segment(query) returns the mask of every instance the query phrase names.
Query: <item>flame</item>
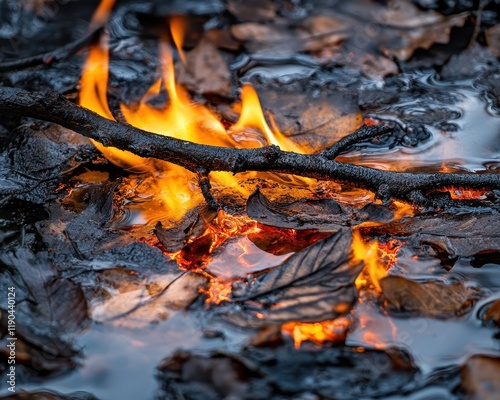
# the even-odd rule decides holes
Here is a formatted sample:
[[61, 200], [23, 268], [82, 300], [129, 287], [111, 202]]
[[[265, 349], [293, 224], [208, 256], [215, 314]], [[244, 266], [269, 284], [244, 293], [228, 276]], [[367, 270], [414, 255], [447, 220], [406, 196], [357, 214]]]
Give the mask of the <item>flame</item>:
[[115, 0], [101, 0], [101, 1], [92, 18], [90, 23], [90, 27], [96, 27], [104, 25], [108, 19], [110, 13], [115, 4]]
[[170, 18], [170, 29], [173, 41], [178, 51], [179, 56], [181, 60], [184, 64], [187, 64], [186, 56], [182, 48], [186, 30], [186, 20], [181, 16], [174, 16]]
[[345, 340], [351, 321], [348, 317], [340, 317], [334, 320], [328, 320], [320, 322], [312, 323], [297, 322], [293, 321], [283, 324], [281, 328], [282, 332], [289, 335], [293, 338], [295, 348], [299, 349], [302, 342], [309, 341], [319, 346], [327, 342], [342, 342]]
[[232, 282], [226, 282], [220, 281], [216, 278], [208, 274], [209, 280], [209, 284], [208, 289], [200, 289], [200, 292], [205, 294], [207, 297], [205, 301], [207, 303], [214, 304], [218, 305], [225, 301], [229, 301], [232, 290]]
[[260, 147], [261, 145], [270, 144], [278, 146], [283, 150], [288, 151], [301, 152], [300, 147], [287, 138], [277, 129], [272, 130], [267, 123], [256, 91], [252, 86], [245, 84], [242, 88], [242, 98], [241, 113], [237, 122], [231, 127], [230, 132], [235, 139], [240, 142], [248, 140], [248, 130], [253, 129], [264, 135], [265, 142], [262, 142], [258, 137], [254, 139], [257, 144], [249, 144], [244, 147]]
[[355, 284], [358, 289], [366, 287], [372, 284], [377, 291], [381, 293], [381, 287], [379, 283], [380, 279], [386, 276], [386, 271], [384, 267], [380, 262], [379, 257], [379, 245], [377, 241], [374, 241], [368, 244], [365, 244], [358, 230], [353, 230], [353, 238], [352, 247], [354, 255], [354, 259], [359, 261], [363, 260], [365, 264], [364, 268], [357, 278]]

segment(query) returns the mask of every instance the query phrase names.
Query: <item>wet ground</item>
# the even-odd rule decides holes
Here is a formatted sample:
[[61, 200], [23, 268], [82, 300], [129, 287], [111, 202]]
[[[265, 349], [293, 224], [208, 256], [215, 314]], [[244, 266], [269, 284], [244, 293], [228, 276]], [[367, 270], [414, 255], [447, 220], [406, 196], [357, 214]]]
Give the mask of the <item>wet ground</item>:
[[[1, 115], [0, 120], [0, 287], [16, 287], [17, 391], [51, 391], [42, 398], [157, 399], [251, 399], [389, 398], [429, 399], [496, 398], [500, 389], [495, 379], [500, 370], [499, 308], [500, 290], [500, 241], [499, 192], [466, 193], [453, 187], [454, 196], [479, 196], [484, 205], [443, 210], [359, 210], [374, 199], [372, 194], [342, 185], [248, 175], [236, 178], [251, 194], [259, 184], [264, 198], [252, 193], [252, 198], [218, 184], [213, 192], [228, 213], [200, 223], [199, 212], [186, 216], [192, 236], [170, 253], [155, 224], [174, 225], [151, 192], [153, 176], [112, 166], [85, 138], [51, 124]], [[221, 57], [229, 72], [229, 78], [211, 63], [191, 74], [182, 70], [179, 54], [174, 51], [178, 81], [188, 87], [195, 100], [208, 106], [227, 128], [237, 120], [241, 84], [252, 83], [264, 108], [282, 132], [309, 152], [318, 151], [358, 128], [361, 122], [394, 124], [394, 133], [356, 145], [338, 160], [394, 171], [497, 173], [500, 169], [500, 121], [498, 17], [494, 1], [479, 4], [430, 2], [402, 2], [399, 9], [381, 2], [307, 2], [258, 0], [254, 8], [240, 2], [119, 2], [109, 19], [110, 51], [108, 99], [115, 116], [120, 102], [136, 103], [158, 76], [158, 43], [173, 15], [183, 15], [188, 27], [184, 45], [187, 55], [207, 51], [210, 57]], [[0, 79], [1, 85], [61, 92], [76, 100], [87, 47], [58, 62], [27, 68], [1, 68], [9, 62], [49, 52], [85, 35], [98, 1], [36, 2], [25, 8], [8, 1], [0, 1]], [[355, 288], [354, 281], [362, 266], [350, 252], [353, 226], [359, 226], [365, 242], [398, 240], [395, 263], [387, 263], [389, 277], [378, 292], [373, 286]], [[322, 343], [305, 340], [298, 346], [285, 323], [347, 319], [347, 328]], [[2, 303], [2, 359], [7, 362], [7, 333], [5, 296]], [[10, 396], [3, 378], [0, 387], [4, 399]], [[214, 46], [200, 45], [200, 39], [209, 37]], [[165, 101], [165, 92], [155, 102]]]

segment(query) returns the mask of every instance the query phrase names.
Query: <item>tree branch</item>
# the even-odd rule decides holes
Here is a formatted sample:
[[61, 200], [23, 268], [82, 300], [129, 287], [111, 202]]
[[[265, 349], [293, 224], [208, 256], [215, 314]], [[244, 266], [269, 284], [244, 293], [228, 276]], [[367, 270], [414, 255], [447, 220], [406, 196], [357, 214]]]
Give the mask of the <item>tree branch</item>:
[[14, 88], [0, 87], [0, 112], [10, 115], [30, 117], [55, 123], [93, 139], [103, 144], [132, 152], [140, 156], [164, 160], [181, 166], [195, 173], [215, 171], [227, 171], [235, 173], [247, 171], [263, 171], [296, 175], [324, 180], [328, 180], [366, 189], [378, 194], [381, 198], [399, 200], [422, 206], [444, 207], [442, 197], [433, 203], [432, 196], [423, 196], [423, 194], [453, 187], [462, 188], [496, 190], [500, 189], [500, 174], [409, 173], [382, 171], [367, 167], [348, 164], [330, 160], [322, 154], [306, 155], [282, 151], [276, 146], [270, 146], [254, 149], [237, 149], [203, 145], [151, 133], [106, 119], [67, 100], [64, 96], [51, 93], [34, 93]]

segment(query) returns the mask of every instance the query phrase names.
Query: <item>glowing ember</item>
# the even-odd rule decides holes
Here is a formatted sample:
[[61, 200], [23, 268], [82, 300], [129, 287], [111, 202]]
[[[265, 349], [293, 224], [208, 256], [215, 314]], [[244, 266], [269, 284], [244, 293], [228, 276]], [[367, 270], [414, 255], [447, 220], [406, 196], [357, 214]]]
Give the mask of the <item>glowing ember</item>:
[[295, 348], [299, 349], [302, 342], [309, 341], [317, 345], [321, 345], [327, 342], [342, 342], [345, 340], [351, 321], [348, 317], [341, 317], [334, 320], [330, 320], [313, 323], [293, 322], [288, 322], [282, 325], [282, 332], [293, 337]]
[[225, 301], [229, 301], [232, 289], [232, 282], [223, 282], [218, 280], [218, 279], [208, 275], [210, 281], [207, 289], [202, 289], [199, 291], [207, 296], [206, 303], [215, 304], [217, 305]]

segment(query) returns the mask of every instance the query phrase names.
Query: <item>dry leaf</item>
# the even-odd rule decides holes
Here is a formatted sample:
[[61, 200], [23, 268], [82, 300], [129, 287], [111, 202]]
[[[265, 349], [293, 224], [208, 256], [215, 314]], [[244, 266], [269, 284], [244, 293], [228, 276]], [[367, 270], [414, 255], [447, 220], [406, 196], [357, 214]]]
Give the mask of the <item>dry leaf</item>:
[[497, 400], [500, 392], [500, 358], [477, 355], [469, 358], [461, 370], [462, 381], [460, 387], [467, 394], [469, 399], [493, 400]]
[[490, 28], [485, 31], [486, 40], [488, 47], [493, 54], [498, 57], [500, 57], [500, 24], [499, 24]]
[[185, 85], [190, 91], [203, 94], [217, 94], [223, 96], [229, 95], [232, 91], [230, 83], [231, 75], [228, 65], [217, 47], [209, 41], [204, 39], [191, 51], [186, 55], [186, 64], [180, 63], [177, 65], [176, 72], [178, 83]]
[[248, 21], [261, 21], [270, 20], [276, 17], [277, 7], [271, 0], [229, 0], [227, 4], [227, 8], [230, 13], [241, 20]]
[[392, 307], [399, 311], [403, 311], [420, 315], [431, 317], [449, 318], [461, 315], [470, 310], [472, 305], [480, 296], [479, 289], [472, 287], [467, 287], [459, 282], [448, 284], [439, 281], [417, 282], [398, 276], [388, 276], [379, 281], [384, 295]]

